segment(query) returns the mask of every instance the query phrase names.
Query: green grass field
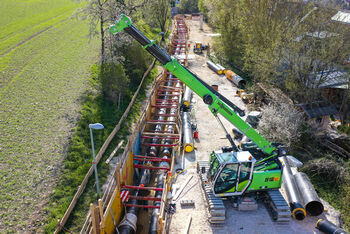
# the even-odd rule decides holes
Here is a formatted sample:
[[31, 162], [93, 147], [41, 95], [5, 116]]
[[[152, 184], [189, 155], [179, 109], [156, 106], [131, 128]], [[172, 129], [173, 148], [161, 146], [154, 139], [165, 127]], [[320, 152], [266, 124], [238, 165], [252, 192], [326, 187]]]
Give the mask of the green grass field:
[[79, 98], [88, 86], [90, 66], [98, 61], [99, 45], [98, 39], [88, 40], [88, 25], [76, 19], [73, 14], [81, 5], [70, 0], [0, 0], [0, 157], [0, 233], [9, 232], [19, 232], [23, 230], [38, 230], [43, 224], [45, 214], [42, 208], [46, 206], [49, 196], [55, 184], [72, 129], [75, 125], [80, 107]]

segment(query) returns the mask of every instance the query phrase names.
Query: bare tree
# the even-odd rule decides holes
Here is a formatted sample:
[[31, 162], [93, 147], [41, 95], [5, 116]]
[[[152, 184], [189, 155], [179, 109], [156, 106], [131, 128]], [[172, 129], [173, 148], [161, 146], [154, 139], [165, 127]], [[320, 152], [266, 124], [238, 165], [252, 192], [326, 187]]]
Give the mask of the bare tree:
[[113, 55], [117, 55], [112, 47], [116, 40], [120, 40], [122, 38], [127, 38], [124, 36], [116, 36], [112, 37], [106, 32], [111, 24], [113, 24], [117, 17], [124, 13], [128, 15], [132, 15], [136, 10], [144, 6], [148, 0], [130, 0], [126, 1], [110, 0], [87, 0], [87, 4], [82, 10], [79, 15], [84, 18], [89, 20], [90, 31], [89, 36], [92, 37], [99, 36], [101, 40], [101, 62], [103, 63], [106, 59], [110, 59]]
[[301, 127], [304, 122], [303, 114], [299, 111], [291, 104], [285, 103], [271, 103], [271, 104], [262, 109], [262, 117], [259, 123], [258, 130], [265, 136], [269, 139], [276, 142], [282, 143], [289, 147], [290, 146], [297, 141], [298, 141], [301, 134]]

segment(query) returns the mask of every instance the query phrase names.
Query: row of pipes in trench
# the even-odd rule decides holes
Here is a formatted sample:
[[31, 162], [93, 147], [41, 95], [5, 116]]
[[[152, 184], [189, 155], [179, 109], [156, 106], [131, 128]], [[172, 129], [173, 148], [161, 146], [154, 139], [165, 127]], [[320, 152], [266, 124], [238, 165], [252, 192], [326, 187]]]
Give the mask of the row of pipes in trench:
[[[181, 81], [168, 72], [164, 81], [162, 87], [158, 89], [156, 105], [152, 106], [156, 109], [151, 121], [154, 124], [147, 130], [155, 133], [153, 137], [149, 137], [143, 145], [149, 147], [143, 147], [141, 151], [145, 159], [142, 163], [135, 166], [134, 180], [137, 178], [136, 186], [133, 192], [133, 197], [144, 197], [145, 193], [143, 189], [151, 183], [151, 178], [155, 176], [156, 185], [154, 198], [149, 198], [142, 200], [131, 199], [125, 206], [127, 206], [127, 211], [119, 225], [119, 233], [125, 234], [130, 233], [136, 233], [139, 208], [153, 208], [149, 223], [149, 233], [154, 234], [158, 233], [159, 229], [158, 224], [158, 215], [160, 211], [160, 207], [163, 190], [164, 180], [167, 177], [170, 166], [172, 152], [179, 142], [179, 137], [175, 135], [176, 130], [175, 128], [180, 105], [182, 85]], [[173, 55], [182, 55], [186, 53], [187, 35], [187, 29], [183, 18], [179, 17], [175, 21], [176, 32], [172, 42], [175, 46]], [[189, 152], [193, 150], [193, 145], [192, 130], [188, 112], [183, 112], [182, 116], [183, 132], [183, 141], [184, 149]], [[182, 99], [187, 101], [183, 105], [189, 104], [191, 99], [188, 95], [192, 96], [192, 91], [186, 87], [184, 98]], [[145, 200], [154, 200], [153, 205], [144, 205]], [[152, 170], [159, 163], [156, 170]], [[152, 157], [152, 161], [147, 159]]]

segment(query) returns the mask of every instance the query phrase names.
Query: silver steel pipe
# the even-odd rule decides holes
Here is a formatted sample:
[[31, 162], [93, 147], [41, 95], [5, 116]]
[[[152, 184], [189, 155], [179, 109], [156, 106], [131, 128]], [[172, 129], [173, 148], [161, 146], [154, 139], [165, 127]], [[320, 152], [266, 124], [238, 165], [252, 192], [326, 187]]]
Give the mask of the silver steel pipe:
[[324, 209], [324, 207], [319, 198], [311, 182], [306, 174], [301, 172], [299, 172], [295, 174], [295, 180], [301, 194], [301, 196], [303, 200], [303, 206], [304, 204], [306, 210], [309, 214], [313, 216], [317, 216], [323, 213]]
[[295, 179], [292, 173], [288, 160], [285, 156], [279, 158], [282, 162], [283, 166], [283, 182], [282, 184], [285, 190], [287, 197], [288, 203], [290, 207], [293, 218], [297, 219], [298, 220], [302, 220], [306, 217], [306, 212], [304, 208], [302, 199], [298, 188], [296, 184]]
[[222, 74], [223, 71], [214, 63], [208, 60], [206, 62], [209, 68], [214, 71], [214, 72], [218, 74]]
[[188, 112], [182, 112], [182, 121], [183, 139], [183, 146], [186, 152], [192, 152], [194, 148], [193, 139], [192, 128], [190, 118], [190, 113]]
[[187, 86], [186, 85], [185, 90], [183, 96], [183, 98], [182, 103], [187, 107], [189, 107], [190, 106], [193, 93], [193, 91]]

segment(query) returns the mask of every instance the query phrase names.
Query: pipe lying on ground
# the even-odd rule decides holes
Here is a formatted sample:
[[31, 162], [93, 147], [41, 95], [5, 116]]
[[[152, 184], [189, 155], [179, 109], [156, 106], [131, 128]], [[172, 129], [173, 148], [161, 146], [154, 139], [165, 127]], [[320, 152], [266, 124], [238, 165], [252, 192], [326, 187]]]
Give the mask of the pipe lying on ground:
[[308, 177], [305, 173], [299, 172], [295, 174], [295, 180], [300, 192], [301, 192], [301, 196], [303, 200], [303, 206], [304, 204], [306, 210], [309, 214], [313, 216], [317, 216], [323, 213], [324, 207], [319, 198], [313, 186]]
[[327, 234], [347, 234], [347, 232], [339, 227], [338, 227], [332, 223], [327, 220], [319, 219], [316, 224], [316, 228], [323, 232]]
[[212, 62], [208, 60], [206, 62], [209, 68], [214, 71], [214, 72], [218, 74], [222, 74], [223, 72], [217, 65]]
[[190, 113], [188, 112], [182, 112], [182, 120], [183, 138], [183, 146], [186, 152], [192, 152], [194, 148], [193, 145], [193, 139], [192, 128], [190, 118]]
[[189, 107], [191, 102], [193, 92], [190, 88], [186, 86], [185, 89], [183, 96], [183, 104], [187, 107]]
[[246, 84], [246, 81], [241, 77], [231, 70], [227, 70], [225, 73], [226, 78], [233, 82], [236, 86], [240, 88], [244, 88]]
[[290, 207], [293, 218], [297, 219], [298, 220], [302, 220], [306, 217], [306, 212], [303, 205], [301, 196], [297, 186], [288, 161], [286, 157], [285, 156], [278, 158], [282, 161], [283, 165], [283, 186], [285, 190], [287, 197], [288, 203]]
[[216, 66], [217, 64], [217, 66], [222, 72], [223, 73], [225, 74], [227, 70], [221, 65], [217, 63]]

